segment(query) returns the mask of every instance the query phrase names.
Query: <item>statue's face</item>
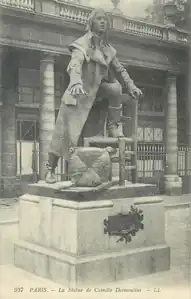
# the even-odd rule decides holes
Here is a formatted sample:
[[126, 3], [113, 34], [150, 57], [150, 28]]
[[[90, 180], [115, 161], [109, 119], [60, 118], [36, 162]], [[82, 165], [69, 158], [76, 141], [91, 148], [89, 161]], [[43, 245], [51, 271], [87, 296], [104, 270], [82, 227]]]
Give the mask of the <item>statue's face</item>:
[[101, 12], [99, 12], [95, 17], [92, 23], [92, 31], [96, 33], [102, 33], [106, 32], [106, 31], [108, 27], [108, 22], [107, 18], [105, 14]]

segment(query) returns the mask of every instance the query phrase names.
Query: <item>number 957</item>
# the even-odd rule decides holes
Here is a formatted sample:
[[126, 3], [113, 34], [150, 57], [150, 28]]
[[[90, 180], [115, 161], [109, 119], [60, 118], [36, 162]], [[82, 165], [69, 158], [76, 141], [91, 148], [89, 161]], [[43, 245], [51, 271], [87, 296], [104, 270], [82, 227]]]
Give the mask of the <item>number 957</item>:
[[16, 287], [15, 289], [14, 287], [14, 292], [23, 292], [24, 288], [22, 287]]

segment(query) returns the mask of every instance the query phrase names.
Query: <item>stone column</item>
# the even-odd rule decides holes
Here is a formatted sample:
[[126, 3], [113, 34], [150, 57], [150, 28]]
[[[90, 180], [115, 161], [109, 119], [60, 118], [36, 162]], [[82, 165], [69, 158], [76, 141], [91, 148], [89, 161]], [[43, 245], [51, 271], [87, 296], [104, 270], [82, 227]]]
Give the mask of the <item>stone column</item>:
[[[188, 78], [187, 85], [188, 89], [187, 96], [187, 124], [188, 124], [187, 128], [188, 146], [188, 153], [186, 159], [186, 166], [188, 171], [187, 174], [186, 179], [187, 177], [187, 186], [188, 186], [187, 190], [190, 194], [191, 192], [191, 36], [189, 35], [188, 34], [189, 41], [188, 46], [189, 44], [189, 53], [188, 60], [189, 58], [188, 65]], [[189, 12], [188, 25], [189, 30], [191, 31], [191, 2], [189, 1], [187, 1], [188, 9]]]
[[17, 155], [16, 132], [16, 112], [15, 105], [18, 99], [18, 56], [14, 50], [7, 53], [3, 62], [3, 96], [2, 125], [2, 165], [3, 197], [15, 197], [17, 194], [17, 177], [16, 179], [17, 171]]
[[[186, 108], [187, 113], [186, 118], [187, 116], [187, 123], [186, 121], [187, 127], [187, 139], [188, 151], [186, 155], [186, 178], [185, 176], [186, 182], [186, 193], [191, 193], [191, 37], [189, 34], [188, 37], [188, 69], [187, 86], [187, 103]], [[191, 32], [191, 2], [189, 1], [187, 1], [188, 11], [189, 13], [187, 23], [188, 21], [188, 28]]]
[[[189, 53], [188, 60], [189, 58], [188, 65], [188, 99], [187, 103], [188, 113], [188, 146], [191, 151], [191, 36], [189, 35], [188, 34], [189, 42]], [[189, 12], [188, 25], [189, 30], [191, 31], [191, 3], [189, 0], [187, 4], [189, 6], [188, 9]]]
[[189, 59], [189, 64], [190, 66], [188, 72], [188, 79], [187, 83], [188, 89], [187, 96], [188, 94], [187, 99], [187, 117], [188, 121], [187, 122], [188, 126], [187, 129], [188, 145], [188, 146], [191, 151], [191, 42], [190, 40]]
[[165, 112], [165, 137], [166, 157], [165, 182], [165, 193], [169, 195], [177, 195], [182, 193], [182, 182], [180, 178], [177, 173], [178, 169], [177, 160], [178, 151], [177, 138], [177, 100], [176, 79], [176, 75], [167, 73], [167, 94]]
[[54, 55], [50, 54], [44, 53], [40, 62], [40, 88], [41, 92], [40, 105], [40, 124], [39, 157], [39, 172], [40, 180], [44, 180], [45, 171], [48, 158], [49, 145], [52, 137], [52, 133], [55, 125], [55, 101], [54, 78], [54, 63], [55, 59]]
[[1, 198], [2, 188], [2, 87], [3, 81], [2, 83], [2, 78], [3, 70], [2, 72], [3, 62], [3, 47], [0, 47], [0, 196]]

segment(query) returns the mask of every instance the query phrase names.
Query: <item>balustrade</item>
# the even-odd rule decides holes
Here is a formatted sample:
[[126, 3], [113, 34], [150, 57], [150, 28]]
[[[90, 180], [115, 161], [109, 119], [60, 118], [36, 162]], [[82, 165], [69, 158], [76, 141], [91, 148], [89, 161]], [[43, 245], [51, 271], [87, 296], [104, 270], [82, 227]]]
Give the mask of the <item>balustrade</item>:
[[34, 0], [0, 0], [0, 4], [4, 6], [12, 7], [21, 9], [30, 10], [34, 10]]
[[68, 3], [60, 3], [59, 10], [59, 15], [63, 17], [64, 19], [69, 20], [76, 22], [83, 23], [81, 24], [86, 24], [88, 20], [89, 14], [91, 13], [91, 9], [85, 7], [72, 4], [72, 5]]
[[[162, 40], [166, 40], [166, 28], [155, 24], [149, 24], [145, 22], [142, 21], [132, 20], [123, 16], [112, 14], [112, 23], [113, 29], [115, 29], [128, 33], [145, 37], [147, 36]], [[90, 8], [79, 5], [76, 5], [72, 3], [67, 2], [59, 2], [59, 15], [65, 19], [66, 20], [70, 20], [76, 22], [83, 23], [81, 24], [86, 24], [87, 21], [90, 13], [92, 9]], [[187, 43], [188, 38], [186, 33], [180, 32], [177, 29], [177, 42], [186, 43]]]
[[126, 19], [124, 31], [130, 32], [136, 34], [144, 36], [152, 36], [161, 39], [163, 38], [163, 30], [159, 27], [158, 27], [153, 24], [145, 24], [147, 23], [131, 20]]
[[[122, 15], [115, 15], [113, 12], [111, 15], [113, 29], [115, 29], [123, 32], [129, 34], [152, 38], [155, 39], [168, 41], [167, 40], [171, 40], [170, 34], [167, 34], [168, 31], [173, 30], [173, 42], [188, 44], [188, 33], [178, 30], [176, 30], [155, 24], [145, 22], [131, 19]], [[66, 0], [65, 1], [57, 0], [49, 0], [51, 3], [51, 7], [55, 6], [55, 17], [56, 15], [67, 21], [79, 23], [86, 24], [89, 16], [93, 8], [76, 4], [78, 1], [71, 2]], [[43, 0], [0, 0], [0, 6], [4, 6], [9, 7], [22, 9], [31, 11], [35, 11], [35, 7], [36, 2], [41, 3], [40, 7], [41, 11], [39, 12], [43, 13], [43, 1], [47, 6], [46, 1]], [[174, 40], [174, 33], [177, 36]], [[39, 11], [39, 5], [36, 5], [37, 6]]]

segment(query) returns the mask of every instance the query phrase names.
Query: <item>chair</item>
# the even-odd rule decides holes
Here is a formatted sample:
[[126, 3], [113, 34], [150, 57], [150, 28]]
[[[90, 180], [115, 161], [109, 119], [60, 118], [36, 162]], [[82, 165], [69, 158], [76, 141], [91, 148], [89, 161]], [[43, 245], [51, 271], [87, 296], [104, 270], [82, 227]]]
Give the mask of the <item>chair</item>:
[[[105, 136], [101, 136], [85, 137], [84, 140], [84, 146], [89, 147], [89, 146], [100, 147], [107, 147], [109, 146], [113, 148], [115, 153], [111, 157], [113, 163], [119, 163], [119, 184], [124, 186], [126, 178], [129, 176], [131, 170], [131, 177], [132, 183], [137, 183], [137, 131], [138, 109], [138, 101], [133, 99], [124, 93], [122, 96], [121, 119], [121, 128], [125, 137], [119, 138], [114, 138]], [[112, 175], [110, 179], [112, 180]]]

